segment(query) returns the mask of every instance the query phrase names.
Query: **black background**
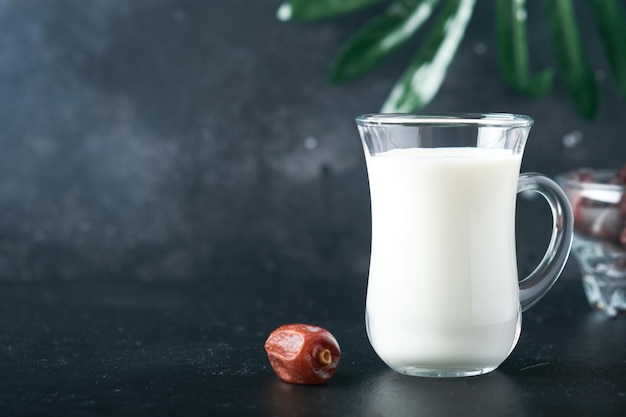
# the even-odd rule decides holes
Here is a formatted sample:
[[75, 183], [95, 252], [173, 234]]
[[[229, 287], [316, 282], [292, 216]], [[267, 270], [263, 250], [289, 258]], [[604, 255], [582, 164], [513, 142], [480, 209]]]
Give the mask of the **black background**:
[[[353, 117], [378, 110], [410, 58], [416, 44], [408, 45], [365, 78], [335, 87], [326, 82], [331, 61], [343, 40], [377, 11], [376, 7], [346, 17], [318, 23], [281, 23], [274, 17], [279, 1], [233, 1], [225, 2], [138, 0], [124, 2], [4, 0], [1, 7], [0, 110], [0, 202], [0, 278], [13, 281], [108, 279], [121, 273], [129, 280], [206, 280], [207, 268], [230, 268], [240, 263], [322, 265], [328, 255], [341, 253], [341, 261], [332, 267], [367, 270], [369, 206], [365, 167]], [[435, 101], [422, 112], [520, 112], [535, 118], [522, 169], [551, 175], [577, 166], [615, 167], [626, 159], [626, 142], [624, 138], [626, 100], [619, 98], [588, 10], [582, 7], [578, 13], [589, 53], [600, 78], [598, 116], [590, 123], [576, 113], [559, 80], [550, 96], [536, 102], [505, 87], [498, 73], [490, 2], [480, 2], [461, 48]], [[555, 65], [543, 8], [529, 9], [531, 62], [539, 69]], [[562, 139], [568, 135], [583, 137], [576, 147], [566, 149]]]

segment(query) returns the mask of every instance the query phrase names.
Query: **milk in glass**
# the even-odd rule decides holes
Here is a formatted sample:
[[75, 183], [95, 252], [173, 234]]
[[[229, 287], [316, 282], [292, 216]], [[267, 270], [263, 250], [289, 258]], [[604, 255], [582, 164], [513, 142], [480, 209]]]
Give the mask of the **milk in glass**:
[[413, 148], [394, 150], [372, 156], [366, 155], [371, 197], [372, 223], [372, 245], [366, 309], [368, 334], [375, 351], [391, 368], [411, 373], [413, 368], [447, 369], [468, 366], [489, 368], [498, 366], [509, 354], [519, 338], [520, 315], [514, 229], [515, 202], [521, 155], [505, 149], [457, 148]]

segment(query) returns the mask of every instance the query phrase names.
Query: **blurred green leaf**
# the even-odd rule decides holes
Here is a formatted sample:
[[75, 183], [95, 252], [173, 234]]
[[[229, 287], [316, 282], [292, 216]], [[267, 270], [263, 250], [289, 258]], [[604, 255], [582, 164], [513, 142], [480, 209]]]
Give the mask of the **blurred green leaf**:
[[277, 11], [277, 17], [281, 20], [285, 21], [290, 20], [314, 20], [326, 18], [344, 14], [383, 0], [287, 0], [281, 4]]
[[547, 10], [557, 59], [566, 87], [576, 106], [583, 116], [590, 119], [595, 115], [597, 104], [597, 97], [596, 86], [591, 66], [585, 53], [572, 6], [571, 0], [549, 0], [545, 2]]
[[496, 26], [498, 53], [501, 71], [504, 78], [512, 87], [533, 97], [540, 97], [548, 93], [552, 85], [554, 74], [552, 70], [545, 70], [535, 77], [531, 76], [530, 69], [526, 27], [527, 15], [525, 5], [525, 0], [496, 0]]
[[409, 112], [414, 111], [428, 104], [440, 88], [448, 68], [464, 35], [467, 24], [471, 17], [476, 0], [448, 0], [438, 19], [425, 40], [416, 56], [408, 68], [393, 88], [382, 109], [383, 112]]
[[[330, 77], [332, 81], [341, 82], [363, 74], [412, 37], [436, 11], [437, 15], [415, 57], [393, 88], [382, 108], [382, 112], [408, 112], [417, 110], [428, 104], [439, 90], [473, 13], [476, 0], [447, 0], [441, 8], [437, 7], [440, 0], [285, 0], [276, 13], [281, 20], [311, 20], [333, 17], [384, 1], [392, 3], [346, 42], [335, 59]], [[597, 88], [592, 67], [584, 48], [573, 7], [573, 0], [545, 0], [551, 36], [559, 72], [569, 95], [580, 114], [589, 119], [594, 118], [597, 108]], [[544, 96], [552, 87], [555, 74], [551, 68], [534, 75], [531, 70], [526, 21], [526, 0], [495, 0], [495, 24], [499, 64], [502, 76], [510, 86], [534, 98]], [[626, 17], [625, 0], [588, 0], [610, 63], [611, 70], [622, 95], [626, 98]]]
[[394, 2], [383, 12], [356, 33], [344, 46], [334, 63], [330, 78], [334, 82], [339, 82], [349, 80], [365, 73], [377, 64], [385, 57], [413, 35], [430, 16], [439, 0], [399, 0]]
[[626, 97], [626, 18], [618, 0], [591, 0], [592, 10], [602, 38], [611, 68], [615, 80], [622, 95]]

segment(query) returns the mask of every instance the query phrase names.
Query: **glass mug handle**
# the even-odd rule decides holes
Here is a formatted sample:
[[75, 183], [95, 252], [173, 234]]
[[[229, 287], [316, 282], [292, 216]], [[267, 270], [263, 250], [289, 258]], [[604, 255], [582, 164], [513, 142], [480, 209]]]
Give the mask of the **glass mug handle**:
[[571, 206], [567, 197], [562, 189], [552, 180], [547, 177], [537, 173], [523, 173], [519, 176], [517, 192], [532, 191], [539, 193], [546, 199], [552, 212], [553, 222], [552, 235], [545, 255], [533, 272], [519, 282], [520, 292], [520, 304], [523, 312], [532, 306], [544, 296], [556, 281], [564, 268], [571, 249], [573, 233], [573, 215]]

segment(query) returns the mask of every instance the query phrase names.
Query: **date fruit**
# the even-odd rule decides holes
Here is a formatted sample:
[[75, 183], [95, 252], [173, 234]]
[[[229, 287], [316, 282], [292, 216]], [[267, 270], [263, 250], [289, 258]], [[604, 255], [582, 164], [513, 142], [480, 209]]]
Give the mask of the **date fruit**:
[[626, 164], [624, 164], [615, 174], [608, 183], [623, 185], [626, 185]]
[[[620, 245], [626, 248], [626, 239], [624, 235], [626, 216], [626, 193], [622, 193], [618, 201], [612, 201], [608, 202], [602, 198], [602, 187], [609, 185], [615, 185], [626, 188], [626, 163], [619, 170], [608, 179], [588, 168], [584, 168], [570, 173], [569, 180], [581, 185], [573, 187], [567, 191], [574, 214], [574, 227], [577, 232], [597, 238], [613, 245]], [[618, 189], [611, 192], [615, 193], [622, 192]]]
[[334, 374], [339, 363], [341, 354], [339, 345], [333, 335], [325, 329], [320, 327], [306, 324], [286, 324], [278, 328], [271, 333], [265, 343], [265, 347], [271, 366], [278, 377], [286, 382], [298, 384], [322, 384], [328, 381]]

